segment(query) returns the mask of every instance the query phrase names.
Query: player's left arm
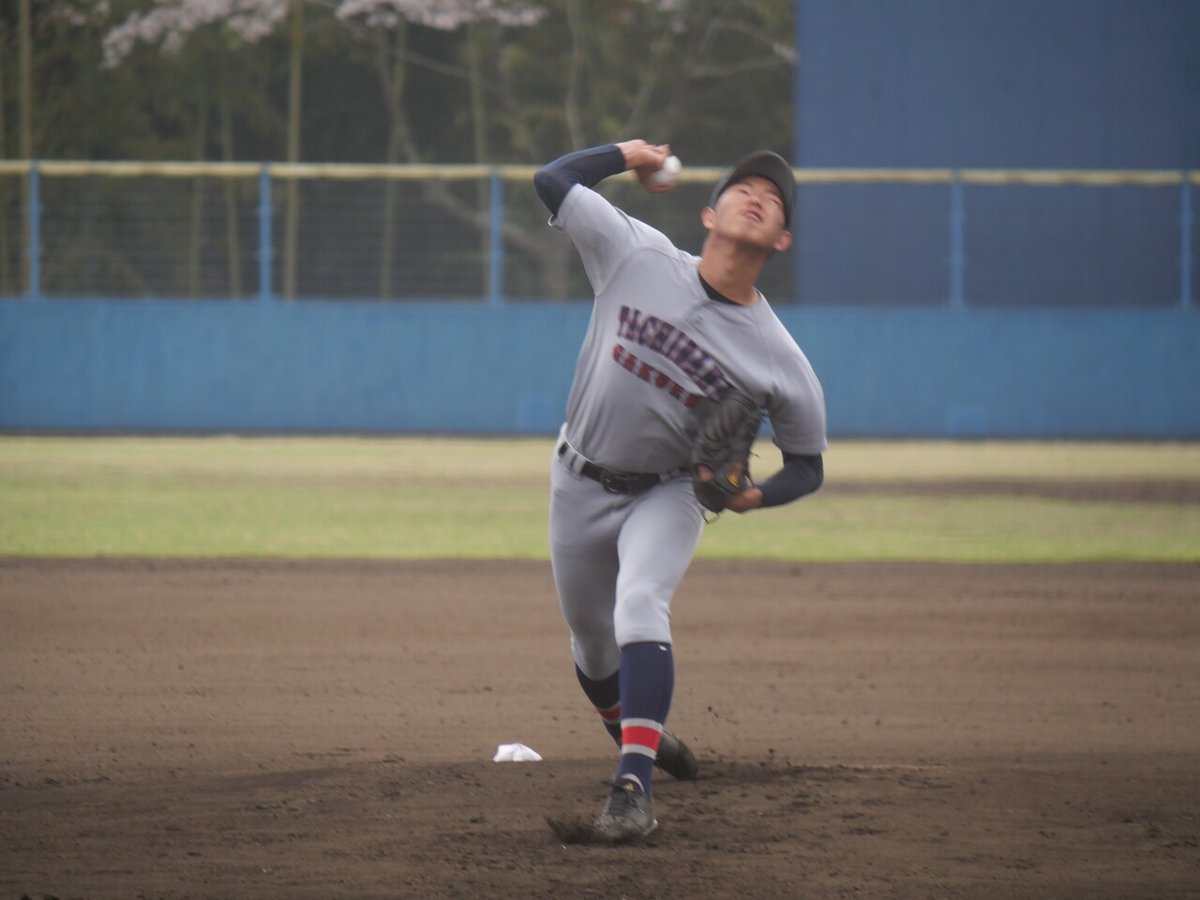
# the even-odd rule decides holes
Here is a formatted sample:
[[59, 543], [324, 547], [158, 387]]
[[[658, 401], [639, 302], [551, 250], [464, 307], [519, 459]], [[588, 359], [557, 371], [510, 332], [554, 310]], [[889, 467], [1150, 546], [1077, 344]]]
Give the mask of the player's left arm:
[[820, 488], [824, 478], [822, 454], [792, 454], [782, 450], [783, 467], [761, 484], [752, 486], [729, 500], [727, 508], [735, 512], [744, 512], [759, 508], [767, 508], [786, 504], [812, 493]]
[[778, 338], [785, 342], [786, 350], [777, 356], [780, 387], [767, 400], [766, 405], [776, 444], [782, 453], [783, 467], [760, 485], [752, 486], [732, 498], [727, 507], [737, 512], [784, 505], [817, 491], [824, 483], [823, 451], [827, 445], [825, 405], [823, 389], [806, 357], [779, 323]]

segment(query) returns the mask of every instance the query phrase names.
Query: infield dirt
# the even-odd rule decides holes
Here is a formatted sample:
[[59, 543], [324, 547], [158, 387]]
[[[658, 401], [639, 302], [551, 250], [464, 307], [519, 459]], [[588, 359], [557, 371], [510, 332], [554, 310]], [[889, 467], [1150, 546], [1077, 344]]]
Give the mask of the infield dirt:
[[[559, 843], [546, 820], [590, 816], [600, 809], [616, 752], [577, 689], [547, 563], [54, 560], [6, 560], [0, 568], [0, 897], [332, 898], [1067, 897], [1198, 897], [1200, 883], [1200, 564], [969, 566], [918, 564], [814, 565], [696, 562], [673, 608], [678, 685], [669, 725], [695, 748], [703, 771], [698, 782], [656, 782], [660, 830], [643, 845], [614, 848]], [[497, 744], [520, 741], [544, 755], [541, 763], [492, 763]]]

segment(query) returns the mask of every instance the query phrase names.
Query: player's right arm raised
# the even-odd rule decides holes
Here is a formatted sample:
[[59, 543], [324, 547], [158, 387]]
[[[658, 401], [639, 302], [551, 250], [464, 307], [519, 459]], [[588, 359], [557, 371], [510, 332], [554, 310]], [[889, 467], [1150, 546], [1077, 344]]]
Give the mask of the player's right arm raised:
[[652, 145], [643, 140], [638, 139], [586, 149], [567, 154], [546, 165], [534, 175], [535, 190], [552, 214], [556, 215], [568, 192], [576, 183], [591, 188], [606, 178], [632, 169], [646, 190], [657, 194], [674, 186], [655, 181], [652, 176], [660, 169], [670, 153], [669, 145]]
[[637, 139], [616, 144], [625, 158], [626, 168], [634, 171], [643, 187], [651, 193], [659, 193], [671, 189], [675, 186], [673, 181], [661, 181], [654, 178], [655, 174], [661, 170], [664, 164], [671, 155], [670, 146], [665, 144], [657, 145], [650, 144], [643, 140]]

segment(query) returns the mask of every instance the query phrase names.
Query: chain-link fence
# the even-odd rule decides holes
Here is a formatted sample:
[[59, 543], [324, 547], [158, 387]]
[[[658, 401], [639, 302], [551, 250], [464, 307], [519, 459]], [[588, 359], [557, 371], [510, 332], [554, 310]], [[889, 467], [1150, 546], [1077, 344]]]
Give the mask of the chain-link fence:
[[[0, 298], [111, 297], [503, 302], [580, 300], [591, 296], [575, 253], [564, 238], [547, 227], [548, 213], [534, 194], [529, 167], [0, 162]], [[768, 263], [760, 285], [775, 304], [1003, 307], [1194, 307], [1193, 264], [1200, 249], [1191, 211], [1200, 173], [1168, 171], [796, 170], [800, 186], [793, 249]], [[721, 171], [689, 168], [675, 191], [647, 196], [627, 175], [600, 186], [621, 208], [666, 232], [679, 246], [698, 253], [705, 235], [698, 215]]]

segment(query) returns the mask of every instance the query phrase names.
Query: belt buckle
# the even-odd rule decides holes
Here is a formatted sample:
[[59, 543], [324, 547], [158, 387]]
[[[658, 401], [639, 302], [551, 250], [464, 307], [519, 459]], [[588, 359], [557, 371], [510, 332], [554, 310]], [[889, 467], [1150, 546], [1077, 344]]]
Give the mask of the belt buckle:
[[627, 477], [610, 471], [606, 469], [602, 471], [601, 483], [605, 491], [615, 494], [623, 494], [628, 493], [628, 487], [629, 481]]

